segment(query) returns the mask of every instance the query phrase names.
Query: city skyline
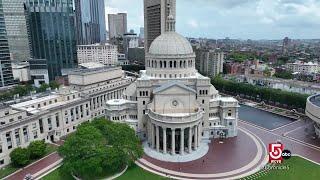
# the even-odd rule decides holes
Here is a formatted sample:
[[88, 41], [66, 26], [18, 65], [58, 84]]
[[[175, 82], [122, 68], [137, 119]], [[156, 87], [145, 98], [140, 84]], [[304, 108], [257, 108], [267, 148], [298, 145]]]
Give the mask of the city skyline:
[[[251, 1], [247, 0], [234, 0], [230, 1], [214, 0], [177, 0], [177, 29], [183, 35], [189, 37], [215, 38], [219, 39], [227, 37], [234, 39], [282, 39], [287, 36], [293, 39], [318, 39], [320, 36], [320, 31], [316, 30], [320, 28], [320, 21], [316, 20], [320, 18], [320, 1], [312, 0], [303, 1], [301, 0], [289, 0], [269, 1], [255, 0]], [[130, 4], [130, 8], [126, 8], [130, 0], [105, 0], [106, 14], [123, 12], [128, 13], [128, 30], [133, 29], [139, 33], [139, 28], [143, 26], [143, 1], [136, 0]]]

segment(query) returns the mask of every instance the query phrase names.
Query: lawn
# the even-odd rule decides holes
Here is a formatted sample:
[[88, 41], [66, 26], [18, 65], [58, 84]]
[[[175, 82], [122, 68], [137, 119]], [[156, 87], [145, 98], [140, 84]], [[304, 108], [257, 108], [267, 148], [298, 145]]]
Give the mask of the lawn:
[[11, 174], [19, 169], [19, 168], [14, 167], [10, 165], [9, 165], [4, 168], [0, 169], [0, 179], [5, 177]]
[[[11, 164], [9, 165], [4, 168], [0, 169], [0, 179], [5, 177], [11, 174], [20, 169], [21, 168], [13, 167]], [[57, 151], [58, 147], [51, 144], [47, 144], [46, 156], [56, 151]], [[34, 160], [29, 163], [30, 164], [32, 163], [37, 160]]]
[[[315, 164], [300, 157], [295, 156], [286, 161], [279, 166], [288, 166], [289, 168], [290, 169], [282, 170], [271, 170], [265, 173], [263, 173], [259, 172], [254, 175], [244, 178], [245, 179], [249, 179], [249, 177], [260, 180], [280, 179], [283, 180], [300, 180], [302, 179], [315, 180], [319, 179], [320, 173], [320, 165]], [[260, 175], [263, 174], [265, 175]]]
[[128, 168], [126, 172], [121, 176], [118, 178], [116, 179], [119, 180], [162, 180], [167, 179], [167, 178], [151, 173], [143, 169], [136, 165], [135, 165], [130, 168]]
[[46, 177], [41, 178], [41, 180], [74, 180], [74, 179], [70, 174], [66, 174], [61, 171], [59, 167], [58, 169], [57, 169], [45, 176]]

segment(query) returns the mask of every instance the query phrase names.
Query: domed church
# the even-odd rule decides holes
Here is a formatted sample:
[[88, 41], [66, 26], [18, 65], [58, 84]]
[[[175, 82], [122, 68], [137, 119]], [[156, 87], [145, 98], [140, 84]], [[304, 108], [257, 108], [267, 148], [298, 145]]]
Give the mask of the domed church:
[[182, 156], [196, 152], [198, 148], [209, 143], [212, 138], [227, 138], [237, 136], [238, 102], [236, 99], [229, 97], [222, 97], [210, 82], [210, 78], [202, 76], [195, 68], [195, 54], [188, 40], [179, 34], [175, 32], [175, 19], [170, 14], [168, 17], [166, 32], [162, 34], [153, 41], [146, 56], [146, 70], [140, 71], [140, 77], [126, 89], [123, 95], [123, 99], [117, 99], [108, 101], [106, 105], [106, 118], [115, 122], [126, 123], [134, 129], [138, 135], [153, 152], [157, 153], [175, 156]]

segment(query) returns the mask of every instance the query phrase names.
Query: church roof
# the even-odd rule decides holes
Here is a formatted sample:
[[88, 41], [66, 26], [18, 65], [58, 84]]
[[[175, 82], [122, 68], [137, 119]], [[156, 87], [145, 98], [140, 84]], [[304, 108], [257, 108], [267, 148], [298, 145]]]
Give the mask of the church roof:
[[195, 93], [197, 92], [193, 89], [179, 82], [175, 81], [170, 81], [172, 82], [169, 82], [153, 90], [154, 95], [155, 94], [161, 92], [174, 86], [177, 86], [193, 93]]
[[181, 55], [192, 54], [194, 53], [191, 45], [187, 39], [181, 35], [175, 32], [166, 32], [156, 38], [152, 43], [149, 50], [149, 53], [155, 55]]

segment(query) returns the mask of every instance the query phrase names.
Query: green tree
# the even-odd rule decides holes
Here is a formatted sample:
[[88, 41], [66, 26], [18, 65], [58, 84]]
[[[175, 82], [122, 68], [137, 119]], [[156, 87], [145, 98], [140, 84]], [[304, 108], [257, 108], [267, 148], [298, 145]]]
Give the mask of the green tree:
[[15, 149], [10, 153], [10, 155], [11, 161], [14, 166], [17, 167], [22, 167], [28, 164], [30, 160], [30, 155], [28, 149], [19, 147]]
[[126, 166], [131, 166], [133, 162], [142, 156], [143, 152], [140, 142], [133, 129], [128, 126], [127, 124], [115, 123], [102, 118], [100, 119], [96, 119], [91, 122], [83, 123], [74, 134], [67, 138], [66, 142], [59, 149], [59, 153], [64, 159], [63, 170], [68, 173], [71, 173], [85, 179], [93, 179], [93, 177], [100, 177], [106, 173], [112, 174], [121, 170]]
[[46, 145], [44, 141], [33, 141], [33, 143], [32, 141], [28, 147], [28, 151], [29, 149], [31, 159], [37, 159], [44, 156], [46, 153]]
[[49, 85], [44, 83], [44, 84], [41, 85], [37, 90], [37, 92], [45, 92], [50, 86]]
[[63, 146], [59, 147], [59, 153], [63, 158], [63, 166], [62, 168], [65, 172], [70, 173], [85, 179], [89, 179], [93, 177], [96, 177], [102, 174], [104, 169], [103, 164], [106, 158], [106, 142], [99, 130], [89, 124], [85, 124], [80, 126], [79, 126], [76, 132], [68, 137]]
[[57, 89], [61, 86], [60, 85], [59, 83], [55, 81], [51, 81], [49, 84], [50, 88], [53, 89]]

